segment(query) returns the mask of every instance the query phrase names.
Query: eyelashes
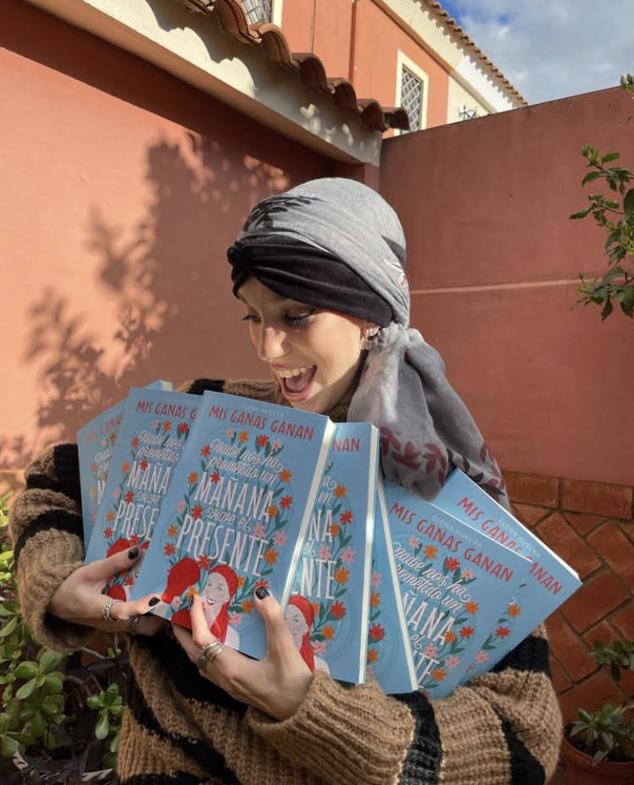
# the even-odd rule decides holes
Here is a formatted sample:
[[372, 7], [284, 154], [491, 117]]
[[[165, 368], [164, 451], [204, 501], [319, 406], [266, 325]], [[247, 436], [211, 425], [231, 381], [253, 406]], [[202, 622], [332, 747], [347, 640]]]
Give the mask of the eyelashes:
[[[308, 326], [314, 313], [314, 309], [298, 315], [285, 314], [282, 318], [290, 328], [299, 329]], [[256, 324], [260, 323], [260, 318], [254, 314], [247, 314], [240, 319], [245, 322], [250, 322]]]

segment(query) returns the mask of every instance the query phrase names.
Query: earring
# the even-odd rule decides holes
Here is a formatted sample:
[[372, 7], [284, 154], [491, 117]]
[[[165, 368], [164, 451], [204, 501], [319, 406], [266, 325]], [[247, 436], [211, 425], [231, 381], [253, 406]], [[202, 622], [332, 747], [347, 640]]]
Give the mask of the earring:
[[361, 350], [368, 350], [372, 348], [373, 344], [373, 340], [376, 336], [379, 330], [379, 327], [376, 327], [366, 330], [361, 341]]

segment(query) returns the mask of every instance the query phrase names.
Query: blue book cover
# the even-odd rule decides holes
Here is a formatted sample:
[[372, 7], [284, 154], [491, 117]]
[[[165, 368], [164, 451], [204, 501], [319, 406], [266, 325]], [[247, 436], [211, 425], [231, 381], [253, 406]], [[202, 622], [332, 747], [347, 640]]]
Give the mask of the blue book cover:
[[310, 669], [323, 671], [340, 681], [359, 683], [365, 681], [368, 623], [369, 590], [374, 523], [378, 450], [378, 430], [369, 423], [343, 423], [337, 424], [303, 546], [301, 559], [292, 584], [292, 593], [285, 611], [286, 620], [297, 646]]
[[[197, 409], [201, 401], [201, 396], [146, 388], [132, 388], [124, 406], [123, 417], [113, 451], [102, 500], [98, 508], [95, 525], [86, 551], [86, 562], [101, 559], [137, 544], [144, 549], [148, 547], [163, 499], [174, 476], [182, 451], [195, 420]], [[106, 593], [117, 599], [127, 600], [139, 567], [135, 572], [125, 572], [114, 577], [106, 588]]]
[[367, 675], [375, 677], [386, 694], [408, 693], [417, 690], [417, 679], [401, 596], [384, 498], [377, 489], [377, 496], [375, 504], [375, 528], [373, 550], [369, 616], [369, 634], [367, 656]]
[[287, 603], [335, 427], [327, 417], [261, 401], [219, 393], [205, 392], [192, 433], [163, 506], [133, 594], [136, 598], [153, 591], [163, 599], [152, 612], [190, 629], [189, 608], [196, 593], [204, 599], [204, 611], [211, 631], [222, 641], [251, 656], [263, 657], [267, 641], [262, 620], [254, 607], [253, 590], [260, 585], [266, 586], [284, 607]]
[[479, 652], [482, 644], [509, 601], [518, 583], [526, 577], [530, 563], [528, 559], [501, 545], [413, 493], [392, 482], [385, 481], [385, 494], [394, 554], [419, 687], [430, 698], [443, 698], [450, 694]]
[[[77, 432], [84, 541], [88, 543], [95, 523], [98, 506], [102, 499], [112, 455], [122, 420], [125, 403], [123, 399], [86, 424]], [[159, 380], [148, 385], [146, 387], [167, 390], [171, 390], [171, 383]]]
[[485, 491], [457, 468], [450, 476], [433, 503], [482, 534], [512, 550], [527, 557], [531, 563], [526, 580], [517, 588], [515, 601], [507, 606], [492, 626], [482, 648], [479, 660], [467, 675], [471, 678], [485, 672], [516, 646], [565, 601], [582, 585], [577, 573], [549, 548], [535, 535], [488, 495]]

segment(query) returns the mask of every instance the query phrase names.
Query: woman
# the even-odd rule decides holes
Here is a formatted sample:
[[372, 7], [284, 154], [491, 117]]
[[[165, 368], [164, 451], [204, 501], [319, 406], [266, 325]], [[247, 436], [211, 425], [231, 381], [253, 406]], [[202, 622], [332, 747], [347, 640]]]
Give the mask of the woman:
[[330, 670], [326, 661], [315, 655], [311, 642], [311, 634], [314, 621], [314, 612], [311, 602], [305, 597], [295, 594], [290, 597], [284, 613], [284, 617], [296, 647], [311, 672], [318, 670], [329, 674]]
[[[19, 584], [25, 616], [42, 643], [68, 651], [84, 642], [92, 627], [123, 631], [132, 619], [138, 634], [130, 639], [131, 687], [119, 748], [118, 771], [122, 783], [241, 783], [245, 785], [430, 783], [538, 785], [551, 775], [557, 759], [561, 728], [559, 709], [548, 675], [548, 647], [540, 628], [489, 673], [460, 688], [445, 700], [429, 701], [420, 693], [388, 698], [374, 682], [346, 689], [322, 672], [311, 673], [297, 649], [277, 601], [260, 587], [253, 600], [268, 629], [268, 654], [258, 662], [216, 643], [206, 624], [202, 600], [195, 599], [191, 612], [193, 634], [179, 628], [164, 630], [162, 620], [142, 615], [161, 598], [114, 604], [104, 620], [102, 587], [109, 576], [138, 559], [137, 549], [83, 567], [76, 447], [67, 444], [51, 451], [27, 469], [27, 488], [14, 506], [13, 523]], [[383, 470], [426, 498], [433, 498], [451, 468], [458, 466], [506, 504], [501, 476], [465, 406], [445, 380], [441, 359], [415, 330], [408, 330], [409, 296], [404, 270], [406, 244], [395, 212], [373, 190], [350, 180], [324, 179], [306, 183], [258, 205], [250, 214], [240, 239], [229, 251], [234, 292], [243, 302], [251, 339], [260, 359], [268, 364], [273, 382], [223, 382], [197, 380], [186, 388], [194, 394], [210, 388], [329, 414], [333, 420], [371, 420], [381, 428]]]
[[203, 614], [205, 619], [206, 627], [218, 640], [235, 648], [239, 648], [239, 636], [236, 630], [229, 625], [229, 608], [238, 588], [238, 577], [232, 568], [227, 565], [216, 565], [209, 573], [202, 591], [203, 607]]

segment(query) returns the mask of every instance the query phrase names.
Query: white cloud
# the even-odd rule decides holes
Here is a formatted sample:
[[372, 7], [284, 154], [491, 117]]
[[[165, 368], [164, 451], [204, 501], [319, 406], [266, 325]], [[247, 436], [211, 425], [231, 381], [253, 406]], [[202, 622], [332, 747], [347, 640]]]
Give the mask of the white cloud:
[[531, 104], [617, 85], [621, 74], [634, 72], [634, 0], [501, 0], [448, 0], [442, 4], [448, 12], [458, 17], [459, 22], [474, 41], [491, 59]]

